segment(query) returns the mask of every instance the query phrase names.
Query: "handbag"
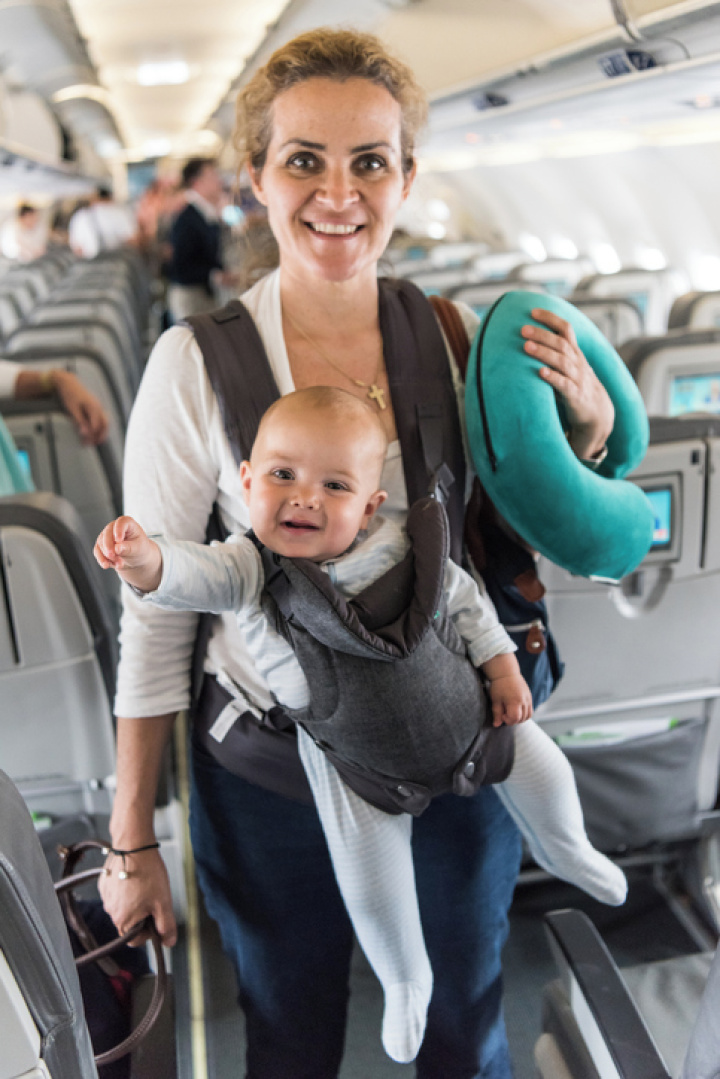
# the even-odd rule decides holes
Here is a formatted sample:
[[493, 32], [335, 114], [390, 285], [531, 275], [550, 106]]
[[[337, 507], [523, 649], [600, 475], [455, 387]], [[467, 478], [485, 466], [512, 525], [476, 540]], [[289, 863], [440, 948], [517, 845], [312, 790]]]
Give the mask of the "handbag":
[[[91, 838], [57, 848], [62, 864], [62, 877], [55, 884], [55, 890], [62, 907], [76, 960], [86, 1018], [98, 1068], [102, 1068], [101, 1079], [122, 1079], [129, 1074], [129, 1055], [151, 1032], [163, 1009], [168, 994], [168, 978], [160, 939], [150, 915], [120, 936], [99, 901], [80, 900], [73, 893], [76, 888], [99, 877], [103, 871], [102, 867], [75, 870], [86, 851], [93, 850], [106, 851], [111, 844]], [[147, 931], [154, 952], [156, 968], [152, 995], [145, 1014], [135, 1028], [130, 1030], [133, 986], [151, 970], [144, 950], [130, 948], [128, 943]]]

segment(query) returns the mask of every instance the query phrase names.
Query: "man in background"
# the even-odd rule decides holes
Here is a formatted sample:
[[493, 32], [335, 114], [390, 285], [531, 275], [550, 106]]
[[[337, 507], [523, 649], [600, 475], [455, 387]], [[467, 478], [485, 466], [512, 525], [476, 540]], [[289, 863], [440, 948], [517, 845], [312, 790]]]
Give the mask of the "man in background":
[[115, 203], [111, 190], [105, 187], [98, 187], [90, 205], [76, 211], [70, 220], [68, 233], [69, 245], [77, 256], [90, 259], [104, 252], [115, 250], [128, 244], [135, 238], [136, 225], [131, 208]]
[[221, 248], [221, 208], [224, 198], [223, 184], [216, 165], [211, 159], [191, 158], [182, 169], [182, 185], [185, 190], [186, 205], [174, 220], [170, 234], [172, 251], [168, 272], [169, 282], [167, 302], [171, 318], [176, 322], [189, 315], [211, 310], [218, 306], [217, 290], [222, 285], [230, 285], [232, 276], [223, 271]]
[[45, 253], [48, 237], [47, 227], [36, 207], [23, 202], [17, 209], [16, 214], [4, 223], [0, 232], [0, 251], [4, 257], [22, 262], [29, 262], [40, 257]]

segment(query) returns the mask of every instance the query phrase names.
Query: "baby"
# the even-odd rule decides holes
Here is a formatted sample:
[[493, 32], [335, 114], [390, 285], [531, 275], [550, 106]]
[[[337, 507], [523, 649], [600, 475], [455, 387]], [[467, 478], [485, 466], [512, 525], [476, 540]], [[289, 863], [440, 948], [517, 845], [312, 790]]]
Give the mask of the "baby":
[[[337, 388], [315, 387], [283, 396], [263, 416], [249, 461], [242, 462], [240, 476], [254, 535], [261, 544], [283, 557], [318, 562], [345, 598], [359, 594], [405, 556], [410, 542], [403, 528], [377, 513], [388, 495], [378, 485], [388, 444], [377, 414], [364, 402]], [[390, 1057], [401, 1062], [412, 1060], [421, 1045], [432, 987], [432, 973], [425, 949], [415, 889], [411, 849], [412, 816], [382, 812], [351, 790], [303, 726], [297, 725], [299, 750], [326, 836], [339, 886], [360, 943], [384, 988], [383, 1044]], [[515, 760], [508, 778], [495, 788], [524, 835], [537, 862], [548, 871], [579, 886], [599, 900], [615, 905], [624, 902], [627, 884], [621, 870], [592, 847], [586, 835], [572, 770], [558, 746], [531, 720], [532, 697], [513, 654], [515, 647], [473, 579], [449, 559], [444, 566], [444, 593], [448, 613], [467, 650], [468, 662], [481, 669], [488, 687], [494, 725], [515, 724]], [[254, 661], [280, 704], [291, 710], [312, 707], [313, 692], [289, 643], [275, 630], [261, 608], [264, 579], [259, 547], [248, 536], [232, 536], [223, 544], [204, 545], [150, 538], [132, 518], [122, 516], [105, 527], [93, 551], [102, 568], [112, 568], [147, 601], [173, 610], [236, 611]], [[426, 716], [417, 714], [416, 733], [421, 737]]]

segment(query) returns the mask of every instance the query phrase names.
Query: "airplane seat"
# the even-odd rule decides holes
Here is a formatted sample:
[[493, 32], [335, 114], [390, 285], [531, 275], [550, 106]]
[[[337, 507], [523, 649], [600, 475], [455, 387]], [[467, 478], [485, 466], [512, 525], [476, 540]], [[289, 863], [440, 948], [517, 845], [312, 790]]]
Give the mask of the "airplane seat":
[[0, 347], [0, 359], [16, 362], [26, 369], [40, 372], [52, 369], [64, 369], [73, 372], [99, 400], [108, 416], [109, 423], [107, 443], [102, 453], [110, 453], [116, 469], [121, 469], [124, 453], [124, 440], [127, 418], [117, 391], [107, 369], [101, 365], [93, 354], [77, 355], [60, 350], [49, 350], [50, 354], [45, 358], [33, 351], [26, 353], [19, 351], [14, 354], [3, 353]]
[[631, 300], [620, 297], [593, 297], [575, 293], [569, 297], [569, 301], [592, 321], [616, 349], [627, 342], [643, 336], [645, 332], [643, 317], [639, 309]]
[[[52, 493], [38, 492], [0, 498], [0, 678], [2, 763], [32, 811], [54, 822], [84, 814], [106, 821], [110, 813], [114, 778], [114, 731], [112, 713], [117, 657], [117, 627], [103, 588], [105, 575], [95, 561], [77, 513], [68, 501]], [[176, 917], [184, 921], [187, 907], [183, 866], [183, 817], [170, 774], [163, 797], [156, 808], [155, 827], [170, 878]]]
[[27, 287], [31, 294], [35, 303], [45, 300], [50, 291], [51, 285], [46, 271], [41, 260], [25, 263], [17, 263], [4, 280], [13, 288], [16, 284]]
[[427, 296], [436, 295], [448, 296], [456, 288], [471, 283], [476, 278], [471, 268], [465, 267], [433, 268], [427, 269], [420, 269], [416, 271], [405, 272], [404, 276], [415, 283]]
[[[76, 508], [82, 522], [89, 546], [108, 521], [122, 513], [122, 459], [117, 459], [111, 440], [97, 446], [83, 446], [72, 422], [54, 396], [43, 399], [21, 400], [0, 398], [0, 412], [14, 441], [16, 450], [32, 480], [35, 490], [50, 491], [65, 498]], [[115, 623], [119, 624], [119, 587], [114, 574], [103, 574], [104, 591], [115, 614]]]
[[466, 284], [454, 289], [450, 293], [450, 298], [454, 301], [462, 302], [472, 308], [479, 317], [483, 318], [495, 301], [508, 291], [526, 291], [541, 292], [545, 291], [541, 285], [515, 281], [511, 282], [505, 280], [479, 282], [475, 284]]
[[643, 315], [646, 334], [663, 334], [667, 329], [669, 312], [674, 300], [687, 290], [688, 282], [685, 273], [668, 268], [660, 270], [648, 270], [636, 268], [624, 268], [613, 273], [604, 274], [600, 273], [592, 274], [580, 280], [570, 298], [572, 302], [585, 296], [608, 297], [624, 297], [636, 305]]
[[116, 625], [104, 594], [100, 569], [94, 561], [78, 515], [69, 502], [51, 493], [40, 492], [0, 497], [0, 572], [2, 576], [2, 605], [0, 609], [0, 682], [3, 767], [14, 781], [31, 809], [54, 816], [83, 810], [92, 814], [109, 815], [110, 797], [104, 781], [114, 773], [114, 739], [111, 706], [116, 670]]
[[651, 863], [661, 861], [665, 853], [684, 849], [688, 889], [710, 919], [720, 926], [720, 814], [717, 809], [720, 768], [720, 654], [717, 631], [720, 588], [720, 423], [717, 417], [651, 418], [649, 452], [629, 478], [643, 487], [656, 513], [653, 545], [638, 569], [618, 583], [577, 577], [541, 558], [538, 573], [545, 586], [549, 620], [566, 666], [564, 677], [547, 703], [538, 710], [537, 719], [561, 745], [573, 767], [591, 841], [602, 850], [621, 857], [631, 851]]
[[565, 909], [545, 915], [545, 928], [560, 976], [543, 991], [542, 1032], [533, 1050], [538, 1079], [716, 1079], [720, 1062], [720, 1028], [716, 1020], [720, 1009], [720, 950], [698, 953], [620, 970], [591, 920], [579, 910]]
[[548, 258], [541, 262], [525, 263], [515, 266], [508, 274], [506, 280], [541, 286], [541, 290], [567, 299], [582, 277], [587, 275], [592, 265], [589, 259]]
[[37, 301], [33, 288], [29, 282], [12, 271], [2, 277], [2, 293], [11, 297], [20, 314], [22, 320], [26, 319], [32, 311]]
[[0, 343], [9, 337], [22, 323], [22, 316], [12, 293], [8, 292], [4, 292], [0, 290]]
[[123, 429], [127, 424], [138, 382], [136, 371], [130, 370], [112, 338], [99, 327], [93, 326], [77, 329], [63, 325], [36, 326], [23, 324], [3, 344], [3, 357], [25, 363], [29, 359], [52, 361], [73, 360], [83, 358], [93, 363], [102, 370], [123, 418]]
[[668, 330], [682, 329], [720, 328], [720, 291], [691, 291], [680, 296], [675, 300], [671, 308], [668, 321]]
[[43, 304], [32, 313], [31, 322], [38, 324], [51, 321], [66, 321], [76, 323], [97, 320], [102, 322], [110, 327], [124, 353], [141, 374], [143, 369], [142, 356], [142, 328], [136, 321], [128, 304], [123, 303], [122, 298], [111, 293], [107, 293], [103, 296], [84, 299], [71, 290], [67, 289], [59, 292], [55, 290]]
[[720, 359], [718, 355], [720, 329], [702, 329], [688, 330], [678, 329], [669, 331], [661, 336], [639, 338], [622, 346], [619, 351], [635, 380], [645, 403], [649, 415], [674, 416], [690, 412], [720, 413]]
[[[74, 331], [78, 340], [89, 341], [104, 348], [111, 347], [120, 358], [131, 384], [136, 390], [142, 373], [142, 367], [139, 345], [127, 328], [121, 316], [106, 302], [92, 304], [75, 301], [53, 302], [52, 298], [35, 308], [25, 324], [29, 327], [39, 327], [57, 329], [63, 332]], [[98, 333], [91, 339], [88, 332], [95, 329]]]
[[26, 1079], [50, 1075], [55, 1079], [98, 1079], [74, 959], [64, 920], [41, 845], [27, 807], [14, 783], [0, 770], [0, 818], [4, 824], [0, 832], [0, 907], [3, 913], [0, 923], [0, 1028], [3, 1034], [2, 1079]]

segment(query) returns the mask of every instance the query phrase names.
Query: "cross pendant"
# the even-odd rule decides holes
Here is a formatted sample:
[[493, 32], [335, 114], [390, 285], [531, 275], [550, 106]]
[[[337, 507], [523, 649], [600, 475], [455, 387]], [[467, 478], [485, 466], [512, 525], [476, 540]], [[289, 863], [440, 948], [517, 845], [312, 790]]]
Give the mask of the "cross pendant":
[[367, 395], [370, 399], [375, 401], [380, 409], [381, 410], [385, 410], [386, 406], [384, 395], [384, 390], [375, 384], [372, 384]]

